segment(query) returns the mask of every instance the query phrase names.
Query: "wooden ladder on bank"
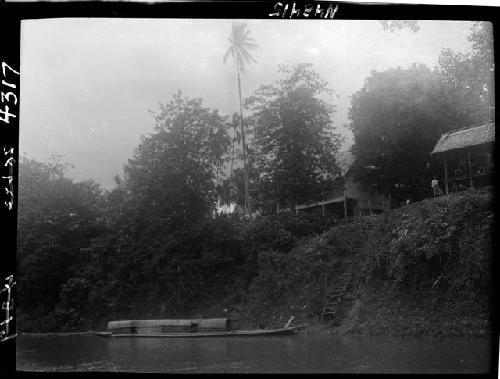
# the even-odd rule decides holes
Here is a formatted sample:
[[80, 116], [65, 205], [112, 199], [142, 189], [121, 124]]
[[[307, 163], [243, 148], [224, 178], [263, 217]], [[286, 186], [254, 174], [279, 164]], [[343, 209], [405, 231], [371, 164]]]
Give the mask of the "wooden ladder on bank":
[[334, 284], [329, 289], [327, 286], [327, 293], [322, 312], [322, 321], [325, 321], [327, 318], [332, 319], [336, 316], [342, 299], [349, 284], [352, 278], [352, 262], [349, 258], [343, 261], [343, 267], [341, 275], [335, 280]]

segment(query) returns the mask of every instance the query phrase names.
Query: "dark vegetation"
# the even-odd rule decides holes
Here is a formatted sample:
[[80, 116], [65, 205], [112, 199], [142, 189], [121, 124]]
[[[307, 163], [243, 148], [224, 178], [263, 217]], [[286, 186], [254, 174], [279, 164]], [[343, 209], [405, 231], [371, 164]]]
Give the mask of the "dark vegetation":
[[246, 326], [280, 327], [293, 315], [298, 323], [321, 326], [321, 313], [326, 288], [325, 281], [331, 282], [342, 273], [342, 262], [350, 258], [354, 263], [354, 276], [349, 287], [353, 299], [343, 301], [342, 310], [336, 318], [325, 323], [331, 332], [394, 335], [485, 335], [491, 331], [491, 265], [493, 222], [492, 197], [491, 188], [427, 200], [408, 205], [384, 215], [353, 218], [343, 222], [312, 238], [297, 241], [296, 246], [288, 251], [262, 250], [257, 259], [257, 272], [241, 299], [228, 297], [218, 301], [208, 314], [223, 314], [222, 309], [226, 308], [233, 319]]
[[399, 68], [389, 69], [381, 72], [373, 71], [361, 89], [353, 95], [350, 110], [350, 127], [353, 132], [355, 141], [352, 150], [356, 158], [354, 168], [357, 178], [367, 186], [389, 195], [396, 200], [404, 200], [410, 198], [414, 201], [422, 199], [433, 175], [444, 178], [442, 163], [429, 155], [441, 134], [453, 129], [483, 124], [494, 120], [494, 86], [493, 43], [491, 32], [491, 24], [477, 22], [472, 29], [469, 38], [473, 48], [470, 54], [457, 53], [449, 49], [444, 49], [440, 54], [438, 67], [432, 70], [425, 66], [416, 64], [408, 68]]
[[[20, 201], [27, 207], [32, 204], [43, 204], [43, 208], [20, 210], [18, 260], [18, 326], [25, 331], [75, 330], [99, 325], [101, 321], [139, 314], [143, 317], [190, 313], [199, 302], [205, 304], [207, 298], [220, 300], [227, 297], [234, 302], [246, 297], [252, 282], [259, 274], [263, 251], [285, 254], [301, 239], [324, 231], [333, 221], [313, 215], [297, 217], [288, 215], [266, 216], [256, 220], [235, 220], [226, 216], [208, 218], [173, 231], [168, 221], [145, 214], [140, 210], [117, 203], [117, 191], [105, 195], [90, 191], [95, 187], [92, 183], [76, 184], [62, 177], [55, 177], [45, 183], [37, 181], [31, 198]], [[20, 162], [24, 173], [37, 164], [33, 160], [25, 159]], [[79, 190], [84, 193], [75, 200]], [[28, 195], [28, 188], [21, 193]]]
[[[329, 120], [334, 107], [326, 101], [327, 85], [309, 64], [282, 68], [287, 78], [259, 89], [245, 103], [253, 113], [244, 121], [235, 115], [230, 123], [215, 110], [205, 107], [201, 99], [184, 98], [180, 91], [154, 113], [155, 130], [143, 138], [112, 190], [104, 191], [93, 181], [75, 183], [67, 177], [67, 167], [56, 159], [44, 163], [22, 156], [19, 163], [17, 327], [22, 331], [78, 330], [104, 327], [106, 320], [126, 318], [229, 316], [241, 326], [282, 326], [292, 314], [298, 322], [319, 323], [327, 284], [341, 274], [342, 262], [349, 257], [356, 265], [350, 290], [354, 298], [331, 324], [340, 331], [394, 334], [479, 334], [488, 329], [492, 214], [491, 194], [486, 191], [475, 191], [416, 202], [383, 215], [337, 220], [315, 214], [275, 214], [276, 205], [287, 206], [318, 197], [338, 171], [335, 156], [340, 141]], [[371, 74], [364, 88], [353, 97], [351, 117], [359, 179], [387, 194], [422, 199], [421, 183], [431, 184], [429, 174], [424, 168], [439, 134], [451, 127], [483, 122], [493, 115], [488, 24], [480, 24], [470, 36], [475, 49], [468, 55], [444, 51], [438, 71], [419, 66]], [[253, 138], [246, 150], [246, 170], [237, 169], [227, 179], [223, 173], [227, 163], [234, 161], [238, 121]], [[262, 212], [256, 219], [218, 214], [219, 205], [233, 202], [245, 206], [246, 178], [253, 208]], [[403, 184], [404, 194], [394, 190], [396, 184]]]
[[383, 215], [353, 218], [340, 223], [321, 235], [298, 242], [297, 246], [288, 252], [270, 251], [261, 252], [258, 263], [259, 271], [248, 289], [245, 301], [230, 307], [232, 316], [249, 325], [282, 326], [292, 314], [298, 322], [321, 326], [321, 313], [326, 288], [325, 281], [331, 282], [342, 273], [342, 262], [350, 258], [354, 263], [354, 275], [348, 290], [354, 299], [343, 301], [342, 310], [335, 319], [325, 322], [331, 332], [397, 335], [483, 335], [491, 331], [491, 265], [493, 222], [492, 194], [490, 188], [426, 200], [408, 205]]
[[[292, 314], [298, 323], [319, 324], [326, 289], [325, 282], [341, 274], [341, 262], [349, 257], [356, 263], [350, 291], [356, 299], [345, 304], [344, 312], [328, 324], [340, 332], [406, 335], [480, 335], [489, 332], [490, 315], [493, 209], [490, 188], [431, 199], [408, 205], [383, 215], [353, 218], [337, 223], [317, 215], [284, 215], [266, 216], [256, 220], [239, 222], [223, 217], [201, 223], [190, 229], [164, 237], [162, 245], [149, 243], [142, 239], [136, 242], [118, 243], [119, 236], [89, 239], [88, 250], [74, 251], [72, 260], [55, 259], [50, 267], [61, 274], [43, 276], [34, 261], [21, 260], [18, 319], [19, 328], [24, 331], [84, 330], [90, 328], [103, 328], [108, 320], [121, 318], [192, 317], [230, 316], [238, 327], [281, 327]], [[66, 230], [56, 229], [61, 235], [51, 237], [54, 246], [63, 246], [71, 225]]]

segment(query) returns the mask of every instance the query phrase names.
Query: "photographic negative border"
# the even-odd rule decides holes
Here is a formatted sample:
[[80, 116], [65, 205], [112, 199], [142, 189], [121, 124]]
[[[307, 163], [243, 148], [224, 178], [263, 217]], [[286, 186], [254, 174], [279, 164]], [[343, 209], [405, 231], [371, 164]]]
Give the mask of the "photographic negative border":
[[[0, 206], [0, 220], [2, 227], [0, 278], [1, 284], [10, 274], [16, 276], [16, 252], [19, 142], [19, 110], [22, 100], [19, 95], [20, 76], [14, 73], [20, 69], [21, 21], [26, 19], [67, 18], [71, 17], [82, 18], [90, 17], [105, 18], [182, 18], [243, 19], [262, 19], [279, 18], [286, 22], [290, 15], [294, 2], [298, 8], [305, 9], [306, 5], [320, 6], [328, 16], [323, 22], [334, 22], [338, 19], [374, 20], [454, 20], [489, 21], [494, 25], [494, 38], [498, 35], [497, 31], [499, 15], [498, 8], [486, 6], [393, 4], [358, 3], [323, 1], [256, 1], [191, 1], [150, 3], [144, 2], [65, 1], [61, 2], [1, 2], [0, 7], [0, 61], [9, 66], [2, 65], [2, 78], [7, 84], [2, 84], [2, 90], [14, 93], [8, 99], [10, 103], [3, 102], [0, 106], [0, 118], [8, 117], [10, 123], [0, 122], [0, 149], [3, 158], [1, 162], [2, 178], [2, 200]], [[0, 352], [4, 366], [2, 371], [15, 372], [15, 338], [0, 343]], [[493, 322], [491, 374], [498, 371], [498, 326]], [[301, 18], [305, 23], [319, 18], [296, 14], [293, 18]], [[493, 321], [497, 318], [498, 301], [493, 298]], [[492, 272], [496, 272], [498, 257], [493, 254]], [[492, 289], [497, 286], [496, 276], [493, 275]], [[497, 37], [494, 41], [495, 52], [499, 50]], [[12, 194], [13, 200], [11, 210], [7, 204]], [[332, 4], [335, 11], [333, 15], [327, 11]], [[15, 319], [10, 329], [15, 331]], [[288, 6], [288, 13], [278, 11], [283, 10]], [[12, 176], [11, 182], [5, 177]], [[8, 111], [5, 105], [9, 105]]]

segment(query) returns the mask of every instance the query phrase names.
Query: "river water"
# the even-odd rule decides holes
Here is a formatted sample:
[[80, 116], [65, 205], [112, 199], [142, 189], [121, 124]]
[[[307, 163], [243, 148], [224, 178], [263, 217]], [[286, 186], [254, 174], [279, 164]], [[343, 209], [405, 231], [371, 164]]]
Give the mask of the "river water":
[[341, 373], [485, 373], [490, 371], [490, 338], [473, 338], [393, 337], [367, 336], [324, 336], [299, 334], [294, 336], [181, 339], [141, 338], [109, 338], [86, 335], [48, 336], [21, 335], [16, 338], [16, 368], [22, 371], [106, 371], [190, 373], [236, 372], [253, 373], [307, 372], [312, 373], [328, 372]]

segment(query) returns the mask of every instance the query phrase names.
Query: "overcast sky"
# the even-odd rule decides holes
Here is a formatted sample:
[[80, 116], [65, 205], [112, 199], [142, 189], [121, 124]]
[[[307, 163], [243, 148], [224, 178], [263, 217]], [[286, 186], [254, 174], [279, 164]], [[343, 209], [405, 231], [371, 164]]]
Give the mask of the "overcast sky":
[[[222, 57], [227, 49], [232, 20], [140, 19], [80, 19], [27, 20], [22, 22], [21, 60], [20, 152], [41, 161], [54, 154], [62, 154], [62, 161], [76, 166], [69, 174], [77, 180], [93, 179], [109, 189], [113, 186], [113, 175], [122, 174], [122, 168], [140, 141], [140, 136], [153, 131], [154, 123], [148, 109], [157, 110], [159, 102], [168, 102], [174, 92], [180, 89], [189, 97], [202, 97], [206, 105], [228, 115], [238, 111], [237, 90], [233, 63], [222, 64]], [[391, 33], [383, 31], [381, 24], [375, 21], [324, 20], [247, 20], [248, 27], [259, 48], [252, 53], [258, 62], [250, 66], [242, 78], [243, 96], [247, 96], [260, 85], [270, 83], [279, 78], [277, 70], [279, 64], [313, 63], [315, 68], [330, 84], [337, 94], [334, 122], [347, 139], [344, 148], [350, 145], [350, 133], [344, 128], [351, 95], [361, 88], [370, 71], [423, 63], [432, 68], [437, 65], [440, 51], [445, 47], [465, 53], [471, 49], [467, 37], [472, 23], [453, 21], [420, 21], [421, 30], [416, 33], [406, 30]]]

